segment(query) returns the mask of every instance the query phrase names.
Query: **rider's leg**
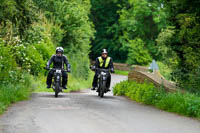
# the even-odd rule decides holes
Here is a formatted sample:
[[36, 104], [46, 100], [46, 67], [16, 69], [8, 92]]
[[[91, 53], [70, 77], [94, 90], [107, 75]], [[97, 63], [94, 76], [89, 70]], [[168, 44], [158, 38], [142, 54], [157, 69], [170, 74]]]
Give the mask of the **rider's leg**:
[[95, 75], [93, 79], [92, 88], [91, 90], [95, 90], [95, 89], [97, 86], [98, 74], [96, 72]]
[[52, 81], [53, 75], [53, 70], [49, 71], [47, 78], [46, 85], [47, 83], [47, 88], [51, 88]]
[[109, 87], [110, 89], [111, 80], [111, 76], [112, 75], [108, 74], [106, 85], [107, 90], [110, 91], [110, 90]]
[[67, 88], [66, 85], [67, 87], [68, 76], [66, 72], [62, 72], [62, 86], [64, 89], [68, 89]]

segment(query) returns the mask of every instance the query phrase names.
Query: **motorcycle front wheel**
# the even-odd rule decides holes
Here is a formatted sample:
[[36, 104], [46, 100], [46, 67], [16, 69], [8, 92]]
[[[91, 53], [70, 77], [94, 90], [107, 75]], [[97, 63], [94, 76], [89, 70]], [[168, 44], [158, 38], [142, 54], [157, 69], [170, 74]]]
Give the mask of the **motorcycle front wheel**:
[[55, 86], [55, 97], [58, 97], [59, 89], [60, 86], [59, 83], [56, 83]]
[[102, 99], [104, 96], [104, 94], [106, 86], [106, 81], [102, 81], [99, 91], [100, 94], [99, 95]]

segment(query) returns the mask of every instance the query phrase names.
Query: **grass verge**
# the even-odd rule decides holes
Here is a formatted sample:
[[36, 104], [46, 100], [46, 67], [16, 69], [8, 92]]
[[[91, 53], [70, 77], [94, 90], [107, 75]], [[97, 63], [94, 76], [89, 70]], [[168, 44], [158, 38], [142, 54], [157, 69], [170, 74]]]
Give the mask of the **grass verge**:
[[[88, 80], [86, 80], [75, 78], [70, 74], [68, 74], [68, 84], [67, 88], [69, 89], [65, 90], [63, 91], [65, 92], [69, 92], [80, 91], [82, 89], [90, 88], [92, 84], [92, 79], [94, 74], [91, 72]], [[33, 88], [37, 88], [33, 91], [36, 92], [53, 92], [53, 89], [47, 89], [46, 86], [46, 77], [44, 76], [40, 76], [36, 78], [35, 79], [35, 84], [34, 82], [35, 87]]]
[[128, 71], [116, 70], [115, 69], [115, 74], [128, 76], [129, 71], [128, 73]]
[[173, 112], [178, 114], [186, 116], [193, 117], [200, 119], [200, 97], [194, 94], [189, 93], [173, 92], [175, 93], [166, 92], [162, 89], [155, 88], [155, 86], [153, 84], [149, 83], [140, 84], [134, 81], [123, 81], [119, 83], [114, 87], [114, 95], [121, 95], [129, 97], [130, 99], [138, 102], [141, 103], [149, 105], [152, 105], [158, 108], [169, 112]]
[[[11, 83], [0, 85], [0, 114], [2, 114], [7, 108], [10, 104], [20, 101], [29, 99], [30, 96], [32, 92], [53, 92], [53, 90], [51, 89], [47, 89], [46, 86], [46, 78], [47, 77], [43, 76], [34, 77], [28, 74], [25, 74], [23, 80], [18, 82], [19, 83]], [[74, 78], [70, 73], [69, 76], [69, 83], [68, 90], [63, 91], [66, 92], [78, 91], [82, 89], [91, 87], [91, 83], [93, 75], [92, 71], [90, 74], [90, 78], [87, 80], [80, 79]]]
[[10, 104], [23, 100], [27, 100], [29, 97], [32, 91], [32, 80], [33, 80], [32, 76], [31, 76], [27, 74], [25, 76], [24, 74], [24, 79], [18, 83], [9, 83], [0, 85], [0, 114], [2, 114], [7, 108]]

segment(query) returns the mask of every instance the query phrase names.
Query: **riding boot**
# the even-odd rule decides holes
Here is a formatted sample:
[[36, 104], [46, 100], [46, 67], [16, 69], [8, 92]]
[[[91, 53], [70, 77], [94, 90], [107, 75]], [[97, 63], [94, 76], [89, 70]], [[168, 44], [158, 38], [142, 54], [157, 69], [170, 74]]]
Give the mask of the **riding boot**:
[[63, 72], [62, 75], [62, 85], [63, 89], [67, 89], [67, 86], [66, 88], [68, 80], [68, 76], [66, 72]]
[[92, 87], [91, 90], [96, 90], [95, 87]]
[[64, 88], [62, 89], [67, 89], [67, 87], [65, 86], [61, 86]]

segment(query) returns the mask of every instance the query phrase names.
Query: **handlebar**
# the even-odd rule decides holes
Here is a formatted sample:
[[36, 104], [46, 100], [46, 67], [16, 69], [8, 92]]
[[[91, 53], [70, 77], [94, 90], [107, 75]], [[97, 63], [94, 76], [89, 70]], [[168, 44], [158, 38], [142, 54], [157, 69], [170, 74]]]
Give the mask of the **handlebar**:
[[45, 66], [44, 69], [49, 70], [60, 70], [65, 72], [69, 72], [67, 70], [55, 68], [51, 68], [47, 69]]
[[109, 72], [109, 69], [96, 68], [94, 69], [96, 70], [105, 71]]

